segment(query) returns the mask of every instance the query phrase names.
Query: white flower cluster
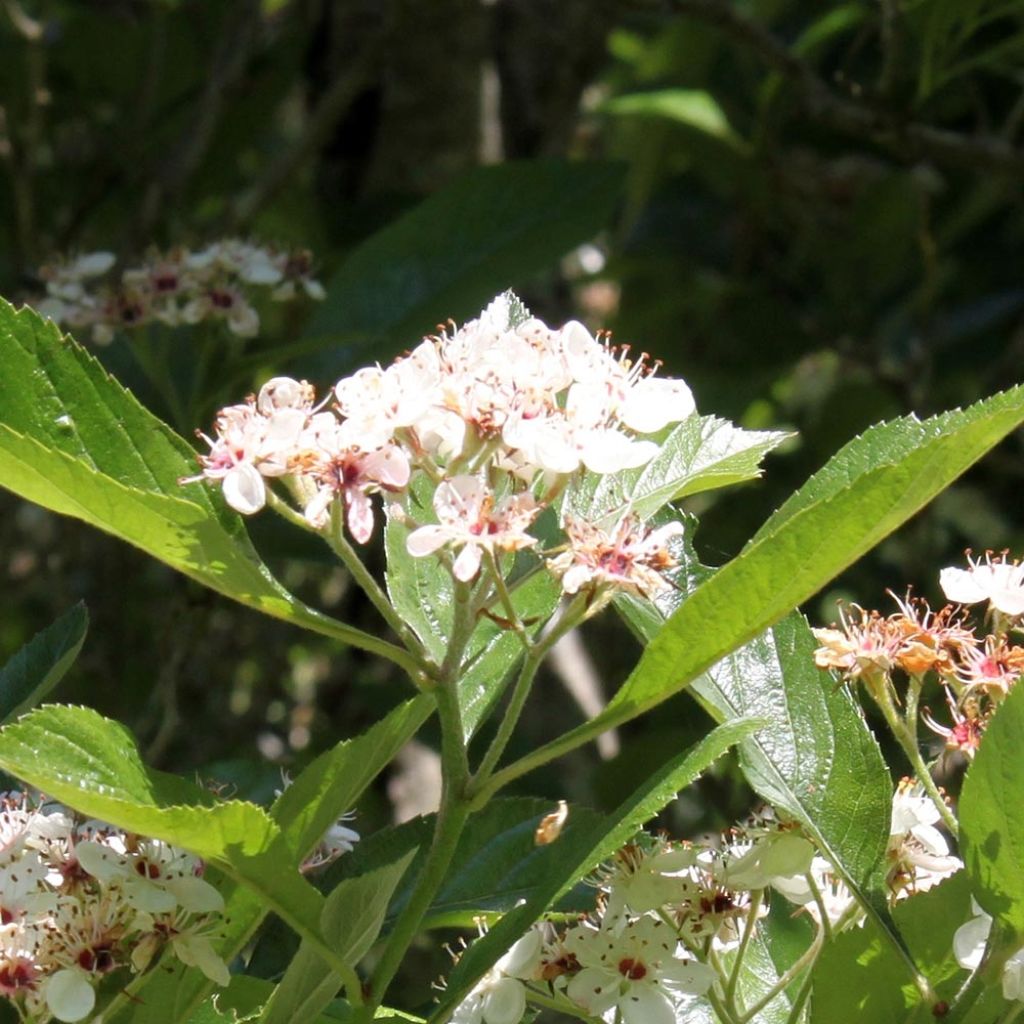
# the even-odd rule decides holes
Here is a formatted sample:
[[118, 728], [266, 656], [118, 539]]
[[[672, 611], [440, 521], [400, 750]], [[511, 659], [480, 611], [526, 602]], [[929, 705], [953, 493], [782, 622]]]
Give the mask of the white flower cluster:
[[[741, 955], [743, 933], [758, 927], [774, 891], [812, 918], [820, 930], [826, 916], [830, 930], [859, 926], [864, 914], [833, 868], [796, 826], [781, 822], [767, 808], [741, 828], [730, 831], [717, 846], [680, 843], [642, 833], [597, 872], [598, 904], [596, 913], [561, 931], [548, 922], [531, 929], [481, 980], [454, 1013], [453, 1024], [520, 1024], [532, 993], [538, 994], [539, 1006], [563, 1005], [571, 1016], [581, 1010], [606, 1021], [627, 1024], [670, 1024], [688, 1018], [688, 1004], [721, 983], [721, 996], [729, 987], [716, 970], [723, 954]], [[904, 779], [894, 797], [889, 852], [890, 898], [894, 901], [925, 890], [962, 867], [935, 826], [939, 814], [918, 786]]]
[[[333, 509], [342, 512], [352, 538], [365, 544], [374, 529], [373, 493], [393, 494], [391, 510], [410, 526], [407, 547], [412, 556], [450, 556], [453, 575], [463, 582], [475, 579], [484, 560], [539, 544], [529, 529], [543, 510], [553, 505], [574, 475], [582, 471], [601, 475], [645, 465], [660, 449], [649, 436], [694, 414], [694, 400], [684, 381], [657, 378], [644, 357], [632, 361], [573, 321], [556, 330], [527, 315], [515, 297], [508, 293], [493, 301], [478, 319], [428, 339], [386, 368], [367, 367], [338, 382], [328, 400], [317, 405], [311, 385], [284, 377], [271, 380], [250, 401], [221, 410], [208, 453], [200, 457], [203, 477], [221, 482], [226, 502], [243, 514], [255, 513], [268, 502], [268, 481], [279, 480], [313, 529], [329, 528]], [[630, 515], [607, 528], [565, 516], [568, 548], [548, 563], [570, 594], [592, 585], [608, 584], [650, 595], [666, 586], [661, 571], [675, 564], [667, 550], [668, 541], [682, 530], [678, 524], [652, 532]], [[405, 498], [421, 476], [433, 484], [433, 522], [416, 521]]]
[[54, 1019], [69, 1022], [83, 1020], [94, 1011], [97, 984], [107, 975], [120, 969], [141, 973], [167, 948], [183, 963], [196, 966], [220, 986], [228, 984], [228, 970], [210, 942], [219, 927], [224, 904], [219, 892], [201, 877], [204, 865], [196, 857], [156, 840], [125, 833], [97, 821], [82, 821], [59, 805], [35, 801], [23, 793], [0, 794], [0, 995], [14, 1005], [22, 1021], [38, 1024]]
[[109, 252], [94, 252], [75, 259], [42, 267], [39, 272], [47, 293], [35, 306], [41, 314], [76, 331], [89, 331], [96, 344], [108, 344], [119, 330], [136, 328], [154, 322], [173, 327], [220, 320], [237, 336], [247, 338], [258, 334], [260, 321], [252, 300], [267, 291], [272, 301], [291, 301], [301, 294], [318, 301], [326, 295], [322, 286], [312, 276], [312, 259], [308, 250], [282, 251], [229, 238], [195, 252], [180, 246], [164, 252], [151, 250], [142, 264], [125, 270], [113, 280], [106, 280], [117, 259]]

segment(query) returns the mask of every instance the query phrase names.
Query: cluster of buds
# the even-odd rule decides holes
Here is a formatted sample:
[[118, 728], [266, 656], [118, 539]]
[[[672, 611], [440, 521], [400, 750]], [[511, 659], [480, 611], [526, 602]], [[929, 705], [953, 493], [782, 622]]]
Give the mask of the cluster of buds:
[[324, 298], [324, 288], [312, 276], [312, 257], [307, 250], [287, 252], [229, 238], [195, 252], [180, 246], [164, 252], [151, 250], [142, 264], [111, 275], [117, 261], [112, 253], [96, 252], [40, 268], [39, 276], [45, 283], [46, 295], [35, 304], [41, 314], [77, 332], [88, 332], [96, 344], [109, 344], [117, 332], [156, 323], [172, 327], [211, 321], [223, 322], [232, 333], [244, 339], [258, 335], [260, 320], [253, 301], [266, 293], [274, 301], [291, 301], [301, 295], [317, 300]]
[[[772, 899], [781, 897], [814, 920], [820, 937], [825, 917], [830, 931], [860, 926], [864, 913], [832, 867], [795, 823], [780, 820], [767, 808], [713, 843], [694, 844], [641, 833], [595, 873], [593, 883], [599, 892], [595, 912], [563, 928], [547, 921], [532, 928], [476, 985], [452, 1016], [453, 1024], [519, 1024], [534, 993], [541, 1006], [562, 1006], [571, 1017], [583, 1011], [594, 1017], [637, 1024], [688, 1019], [689, 1004], [719, 985], [719, 998], [727, 998], [728, 982], [715, 970], [721, 954], [743, 955], [744, 939], [758, 929]], [[904, 779], [894, 796], [888, 858], [892, 903], [928, 889], [963, 866], [959, 859], [949, 856], [944, 836], [934, 827], [938, 812], [916, 784]]]
[[203, 864], [196, 857], [156, 840], [126, 833], [98, 821], [82, 821], [65, 808], [13, 792], [0, 795], [0, 996], [12, 1003], [22, 1021], [40, 1024], [53, 1019], [70, 1022], [82, 1020], [94, 1011], [97, 984], [113, 972], [137, 973], [146, 970], [165, 949], [184, 963], [198, 968], [219, 985], [228, 984], [228, 970], [211, 943], [222, 922], [223, 900], [218, 891], [202, 878]]
[[[814, 656], [818, 667], [838, 670], [846, 681], [862, 681], [875, 699], [889, 693], [896, 699], [893, 679], [898, 671], [918, 693], [926, 677], [936, 679], [943, 689], [951, 720], [943, 725], [926, 711], [922, 717], [929, 727], [945, 738], [947, 747], [973, 757], [990, 716], [1024, 671], [1024, 648], [1009, 639], [1024, 617], [1024, 567], [1002, 555], [987, 554], [978, 560], [969, 557], [967, 569], [952, 567], [941, 570], [940, 584], [950, 604], [934, 614], [921, 599], [898, 600], [899, 611], [887, 616], [855, 606], [842, 614], [838, 627], [813, 630], [820, 644]], [[987, 603], [986, 629], [971, 624], [966, 606]]]
[[[470, 582], [503, 555], [540, 544], [531, 528], [545, 508], [554, 507], [569, 483], [583, 472], [599, 475], [645, 466], [660, 449], [650, 436], [695, 414], [693, 398], [684, 381], [658, 378], [644, 355], [634, 361], [575, 321], [554, 330], [532, 316], [508, 293], [494, 300], [475, 321], [443, 330], [385, 368], [368, 366], [339, 381], [321, 403], [308, 383], [275, 377], [251, 399], [220, 411], [208, 454], [200, 456], [201, 477], [220, 483], [227, 503], [243, 514], [255, 513], [271, 500], [289, 500], [313, 530], [346, 528], [356, 543], [367, 543], [374, 529], [373, 494], [389, 494], [388, 512], [408, 527], [407, 549], [416, 558], [435, 554], [445, 560], [457, 580]], [[567, 591], [618, 588], [653, 597], [667, 586], [663, 572], [675, 564], [667, 545], [682, 530], [678, 523], [652, 531], [628, 513], [612, 522], [587, 523], [562, 515], [567, 544], [547, 563]], [[432, 509], [417, 507], [418, 479], [433, 488]]]

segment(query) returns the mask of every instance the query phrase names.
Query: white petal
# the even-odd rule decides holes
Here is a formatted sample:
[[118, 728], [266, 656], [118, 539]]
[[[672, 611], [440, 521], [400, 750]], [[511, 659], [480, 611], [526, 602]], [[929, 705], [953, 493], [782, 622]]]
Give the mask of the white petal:
[[569, 998], [592, 1014], [599, 1015], [614, 1006], [617, 1000], [620, 977], [617, 973], [613, 975], [605, 971], [586, 967], [569, 982], [566, 992]]
[[955, 931], [953, 942], [953, 949], [956, 960], [961, 967], [972, 970], [980, 964], [992, 923], [990, 916], [982, 914], [970, 920]]
[[675, 1014], [673, 1006], [666, 995], [649, 984], [632, 985], [629, 993], [619, 999], [618, 1004], [624, 1024], [675, 1024]]
[[1008, 1000], [1024, 1000], [1024, 948], [1009, 958], [1004, 967], [1002, 978], [1002, 990], [1004, 998]]
[[56, 1018], [63, 1022], [75, 1022], [83, 1019], [91, 1012], [95, 1004], [95, 992], [89, 981], [81, 972], [71, 969], [63, 969], [52, 975], [45, 983], [45, 998], [47, 1006]]
[[634, 385], [618, 413], [619, 418], [626, 426], [641, 434], [654, 433], [668, 424], [683, 421], [695, 410], [695, 403], [689, 387], [682, 380], [645, 378]]
[[519, 1024], [525, 1012], [526, 1007], [525, 988], [520, 981], [510, 978], [503, 978], [493, 985], [483, 999], [483, 1019], [486, 1024]]
[[230, 976], [227, 966], [221, 958], [217, 956], [210, 941], [204, 937], [192, 935], [181, 935], [172, 940], [172, 950], [179, 960], [188, 966], [198, 967], [207, 978], [224, 987], [229, 984]]
[[240, 463], [226, 473], [222, 482], [224, 498], [228, 505], [243, 515], [254, 514], [264, 507], [266, 499], [265, 484], [259, 471], [250, 463]]
[[105, 845], [90, 840], [80, 842], [75, 845], [75, 855], [80, 865], [87, 873], [103, 883], [108, 883], [117, 878], [129, 876], [129, 871], [115, 852]]
[[943, 568], [940, 574], [940, 585], [948, 601], [964, 604], [971, 604], [986, 600], [988, 595], [978, 584], [972, 572], [953, 567]]
[[696, 995], [702, 994], [708, 990], [714, 982], [717, 976], [715, 971], [710, 967], [695, 960], [691, 960], [687, 962], [672, 961], [662, 967], [661, 972], [662, 978], [678, 991]]
[[414, 530], [407, 538], [406, 545], [408, 553], [414, 557], [421, 557], [434, 553], [450, 539], [450, 533], [446, 528], [435, 525], [427, 525]]
[[482, 550], [479, 545], [471, 543], [465, 545], [453, 565], [453, 574], [460, 582], [468, 582], [476, 576], [480, 567], [482, 556]]
[[165, 887], [175, 898], [179, 906], [188, 911], [196, 913], [221, 912], [224, 908], [224, 900], [219, 891], [208, 882], [198, 876], [185, 876], [167, 880]]

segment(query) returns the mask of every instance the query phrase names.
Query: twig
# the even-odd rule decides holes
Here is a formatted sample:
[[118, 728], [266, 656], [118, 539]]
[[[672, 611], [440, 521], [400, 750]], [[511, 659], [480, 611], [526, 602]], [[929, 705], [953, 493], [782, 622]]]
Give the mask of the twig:
[[763, 25], [741, 13], [739, 9], [721, 0], [633, 0], [645, 6], [654, 5], [699, 19], [715, 27], [756, 54], [765, 65], [776, 71], [795, 86], [801, 103], [808, 116], [833, 130], [872, 142], [905, 159], [927, 158], [951, 167], [1016, 175], [1024, 174], [1024, 150], [1015, 147], [1002, 138], [986, 134], [968, 135], [909, 120], [836, 94], [815, 71]]

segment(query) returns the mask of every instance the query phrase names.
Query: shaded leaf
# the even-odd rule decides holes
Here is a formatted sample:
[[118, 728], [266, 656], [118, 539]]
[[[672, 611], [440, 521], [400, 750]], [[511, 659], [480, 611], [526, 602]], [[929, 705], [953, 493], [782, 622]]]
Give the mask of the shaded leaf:
[[88, 626], [88, 614], [84, 603], [80, 602], [34, 637], [0, 668], [0, 724], [22, 713], [41, 701], [57, 684], [76, 659], [82, 647]]

